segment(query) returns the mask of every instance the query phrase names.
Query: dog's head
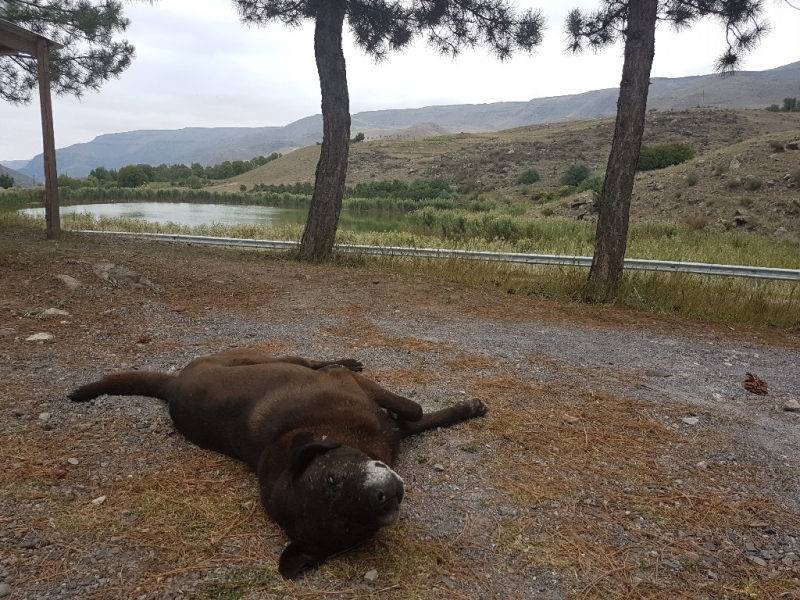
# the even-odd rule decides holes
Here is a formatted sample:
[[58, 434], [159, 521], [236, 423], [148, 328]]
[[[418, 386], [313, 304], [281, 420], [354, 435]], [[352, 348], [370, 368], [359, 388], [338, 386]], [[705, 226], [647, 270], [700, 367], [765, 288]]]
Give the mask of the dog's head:
[[373, 536], [380, 527], [394, 523], [398, 518], [399, 506], [404, 494], [403, 481], [394, 471], [382, 462], [374, 460], [359, 450], [325, 440], [315, 440], [310, 433], [297, 434], [292, 444], [290, 464], [265, 502], [272, 517], [286, 532], [291, 541], [280, 556], [279, 571], [285, 577], [293, 579], [303, 568], [316, 566], [329, 556], [357, 545]]

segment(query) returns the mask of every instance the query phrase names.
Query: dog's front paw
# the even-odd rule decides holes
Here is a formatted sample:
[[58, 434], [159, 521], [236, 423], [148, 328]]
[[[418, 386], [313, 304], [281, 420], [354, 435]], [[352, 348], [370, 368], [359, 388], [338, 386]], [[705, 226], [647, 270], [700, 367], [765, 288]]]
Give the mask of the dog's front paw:
[[359, 372], [363, 370], [363, 364], [359, 361], [355, 359], [346, 358], [344, 359], [338, 359], [335, 363], [347, 368], [352, 371]]
[[488, 411], [488, 407], [480, 398], [474, 397], [462, 403], [469, 407], [471, 417], [477, 417], [484, 416]]

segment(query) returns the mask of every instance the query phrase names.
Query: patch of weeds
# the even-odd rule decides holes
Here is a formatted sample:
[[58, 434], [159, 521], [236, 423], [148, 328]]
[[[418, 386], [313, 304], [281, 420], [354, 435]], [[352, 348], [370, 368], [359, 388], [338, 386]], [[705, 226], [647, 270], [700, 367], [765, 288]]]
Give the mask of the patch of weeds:
[[554, 209], [551, 207], [544, 207], [541, 212], [542, 216], [547, 217], [552, 216], [554, 213]]
[[696, 185], [699, 181], [700, 177], [696, 171], [691, 171], [685, 176], [684, 181], [688, 187], [692, 187]]
[[460, 446], [460, 450], [467, 453], [473, 454], [479, 452], [480, 446], [476, 443], [468, 443]]
[[417, 463], [421, 465], [428, 463], [430, 459], [427, 455], [417, 455], [416, 458]]
[[739, 200], [739, 204], [744, 207], [748, 207], [752, 205], [754, 202], [753, 198], [747, 197], [741, 197]]

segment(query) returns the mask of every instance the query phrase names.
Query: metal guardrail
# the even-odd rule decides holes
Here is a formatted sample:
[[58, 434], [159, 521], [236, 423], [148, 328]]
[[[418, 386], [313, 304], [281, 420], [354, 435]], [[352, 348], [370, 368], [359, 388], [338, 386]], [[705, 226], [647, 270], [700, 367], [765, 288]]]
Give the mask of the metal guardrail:
[[[530, 254], [424, 248], [414, 248], [356, 245], [338, 245], [334, 246], [340, 252], [393, 256], [435, 258], [450, 258], [518, 263], [522, 264], [591, 267], [592, 257]], [[625, 259], [624, 264], [625, 269], [697, 274], [794, 281], [800, 282], [800, 269], [788, 269], [686, 262], [633, 259]], [[299, 242], [268, 240], [258, 240], [174, 234], [113, 232], [89, 230], [77, 230], [78, 233], [98, 234], [137, 237], [160, 241], [190, 244], [227, 246], [279, 250], [287, 250], [299, 247]]]

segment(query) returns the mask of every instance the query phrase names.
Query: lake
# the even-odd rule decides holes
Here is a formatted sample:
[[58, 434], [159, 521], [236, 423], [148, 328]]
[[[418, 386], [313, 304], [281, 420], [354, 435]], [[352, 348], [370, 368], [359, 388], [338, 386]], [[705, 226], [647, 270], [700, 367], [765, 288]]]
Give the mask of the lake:
[[[215, 223], [232, 225], [245, 224], [254, 224], [266, 226], [275, 226], [305, 224], [308, 209], [292, 209], [247, 205], [236, 205], [192, 203], [144, 202], [117, 202], [113, 203], [83, 204], [60, 206], [60, 213], [62, 218], [67, 215], [88, 213], [96, 217], [138, 219], [150, 222], [166, 223], [171, 222], [187, 226], [208, 225]], [[396, 211], [366, 212], [349, 211], [343, 210], [340, 219], [340, 227], [347, 230], [358, 231], [396, 231], [403, 214]], [[23, 209], [19, 212], [33, 216], [44, 216], [44, 207]]]

